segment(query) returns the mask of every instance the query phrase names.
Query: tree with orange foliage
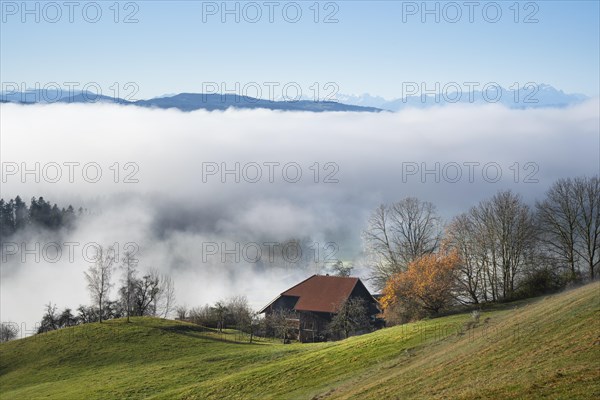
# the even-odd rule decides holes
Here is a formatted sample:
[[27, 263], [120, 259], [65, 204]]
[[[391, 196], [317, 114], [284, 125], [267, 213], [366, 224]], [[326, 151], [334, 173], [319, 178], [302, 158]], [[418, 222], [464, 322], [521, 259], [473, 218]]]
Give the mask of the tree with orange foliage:
[[406, 272], [399, 272], [391, 276], [384, 289], [381, 301], [384, 311], [388, 314], [395, 312], [404, 314], [399, 316], [403, 321], [419, 318], [424, 314], [433, 315], [437, 314], [453, 301], [453, 292], [456, 287], [456, 271], [460, 263], [460, 258], [456, 251], [447, 252], [443, 250], [438, 253], [425, 255], [410, 263]]

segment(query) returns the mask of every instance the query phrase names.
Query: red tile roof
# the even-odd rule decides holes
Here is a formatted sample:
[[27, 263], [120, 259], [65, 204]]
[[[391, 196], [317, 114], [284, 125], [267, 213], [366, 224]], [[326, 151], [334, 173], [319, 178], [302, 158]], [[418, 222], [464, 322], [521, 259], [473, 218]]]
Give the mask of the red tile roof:
[[358, 278], [332, 276], [314, 275], [282, 293], [281, 296], [290, 296], [299, 297], [294, 309], [298, 311], [312, 311], [333, 313], [337, 312], [338, 307], [349, 297], [359, 280]]

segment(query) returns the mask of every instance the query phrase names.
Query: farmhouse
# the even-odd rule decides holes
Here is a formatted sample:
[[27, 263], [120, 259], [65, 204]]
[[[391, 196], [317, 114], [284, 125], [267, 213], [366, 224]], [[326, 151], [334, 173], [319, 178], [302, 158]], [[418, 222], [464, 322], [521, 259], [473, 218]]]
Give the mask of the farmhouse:
[[268, 317], [278, 313], [285, 313], [295, 335], [302, 342], [326, 340], [327, 336], [327, 326], [335, 315], [342, 304], [349, 299], [359, 298], [365, 301], [365, 312], [375, 328], [379, 321], [376, 316], [380, 311], [378, 303], [358, 277], [344, 277], [324, 275], [314, 275], [285, 291], [260, 311]]

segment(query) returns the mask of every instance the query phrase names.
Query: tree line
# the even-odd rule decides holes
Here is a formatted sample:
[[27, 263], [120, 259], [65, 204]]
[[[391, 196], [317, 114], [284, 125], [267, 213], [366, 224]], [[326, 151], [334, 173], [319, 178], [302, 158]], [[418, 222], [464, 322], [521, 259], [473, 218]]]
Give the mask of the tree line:
[[[130, 251], [126, 251], [120, 259], [116, 258], [117, 253], [113, 247], [106, 247], [98, 246], [94, 261], [84, 273], [84, 277], [91, 301], [91, 305], [81, 305], [77, 308], [75, 313], [68, 307], [59, 312], [54, 304], [50, 303], [45, 306], [45, 311], [38, 329], [40, 333], [75, 325], [103, 321], [116, 318], [126, 318], [129, 323], [131, 316], [150, 316], [166, 318], [175, 311], [176, 303], [174, 282], [171, 277], [160, 273], [155, 269], [149, 269], [140, 276], [138, 261]], [[120, 271], [121, 275], [116, 298], [109, 297], [114, 286], [113, 275], [115, 271]]]
[[[92, 302], [88, 305], [79, 305], [75, 310], [69, 307], [59, 310], [57, 306], [51, 302], [44, 306], [44, 313], [36, 332], [41, 333], [72, 326], [124, 317], [130, 322], [130, 316], [150, 316], [166, 318], [173, 314], [180, 320], [186, 321], [222, 332], [226, 328], [234, 329], [241, 335], [246, 336], [251, 343], [256, 336], [280, 338], [285, 342], [289, 340], [293, 326], [289, 323], [298, 316], [291, 314], [279, 313], [269, 318], [263, 318], [249, 306], [247, 297], [235, 295], [223, 300], [189, 309], [184, 305], [176, 305], [173, 279], [166, 275], [162, 275], [154, 268], [140, 275], [137, 261], [131, 252], [127, 251], [117, 261], [115, 250], [111, 247], [106, 248], [99, 246], [94, 257], [94, 262], [84, 273], [85, 282]], [[339, 337], [346, 336], [358, 327], [365, 328], [369, 325], [365, 318], [365, 304], [355, 299], [341, 304], [339, 315], [335, 318], [328, 330], [330, 334]], [[331, 270], [342, 276], [348, 276], [352, 268], [339, 262]], [[115, 272], [121, 273], [115, 297], [110, 296], [115, 285], [114, 278]]]
[[[596, 279], [600, 262], [600, 181], [598, 176], [561, 179], [553, 183], [543, 198], [532, 206], [525, 203], [521, 196], [509, 190], [500, 191], [492, 197], [484, 200], [444, 224], [432, 203], [413, 198], [407, 198], [397, 203], [378, 207], [372, 214], [364, 235], [365, 244], [371, 256], [372, 280], [379, 289], [383, 289], [389, 317], [400, 321], [438, 313], [450, 306], [514, 300], [559, 290], [570, 284]], [[434, 302], [431, 297], [439, 297]]]
[[32, 197], [29, 206], [22, 200], [19, 195], [14, 198], [7, 201], [0, 199], [0, 239], [5, 239], [29, 226], [41, 227], [52, 230], [72, 227], [77, 217], [84, 213], [84, 209], [80, 207], [77, 213], [71, 205], [60, 208], [57, 204], [53, 204], [42, 197]]

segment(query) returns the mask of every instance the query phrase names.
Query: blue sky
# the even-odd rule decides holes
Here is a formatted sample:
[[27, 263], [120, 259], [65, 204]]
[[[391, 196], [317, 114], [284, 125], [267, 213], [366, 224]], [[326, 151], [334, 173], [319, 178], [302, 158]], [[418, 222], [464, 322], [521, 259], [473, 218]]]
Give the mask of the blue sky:
[[[469, 9], [464, 2], [427, 2], [427, 8], [439, 8], [439, 24], [433, 14], [422, 15], [423, 2], [379, 1], [353, 1], [319, 2], [318, 24], [314, 22], [314, 1], [274, 1], [274, 23], [268, 21], [269, 8], [261, 0], [249, 6], [244, 2], [228, 2], [227, 7], [239, 7], [239, 23], [234, 22], [235, 15], [225, 15], [227, 21], [221, 22], [223, 2], [181, 1], [140, 1], [119, 3], [118, 23], [114, 22], [114, 1], [99, 1], [102, 15], [96, 23], [85, 21], [82, 9], [86, 7], [88, 20], [95, 19], [95, 5], [82, 0], [74, 10], [73, 22], [69, 22], [69, 9], [58, 1], [62, 15], [55, 24], [50, 22], [56, 15], [54, 7], [38, 1], [38, 11], [23, 16], [21, 2], [2, 1], [1, 52], [1, 83], [16, 82], [32, 87], [37, 83], [61, 82], [97, 83], [105, 95], [116, 81], [123, 97], [128, 93], [124, 83], [133, 82], [140, 88], [134, 98], [146, 98], [168, 93], [202, 91], [203, 83], [226, 83], [228, 88], [258, 82], [265, 98], [266, 82], [277, 82], [276, 96], [285, 84], [296, 81], [306, 95], [315, 81], [323, 92], [326, 82], [334, 82], [341, 93], [353, 94], [368, 93], [389, 98], [400, 97], [403, 82], [424, 82], [433, 89], [435, 83], [496, 82], [507, 87], [515, 83], [547, 83], [565, 91], [597, 96], [599, 92], [600, 9], [598, 1], [546, 1], [518, 3], [519, 15], [515, 15], [515, 2], [474, 2], [473, 23], [469, 22]], [[283, 8], [287, 7], [287, 19], [295, 18], [296, 3], [303, 13], [296, 24], [284, 20]], [[246, 21], [254, 16], [257, 4], [263, 15], [257, 23]], [[333, 12], [337, 23], [323, 23], [325, 16]], [[137, 23], [124, 23], [125, 16], [133, 12]], [[496, 18], [496, 4], [503, 13], [495, 24], [488, 21]], [[455, 24], [448, 21], [456, 17], [456, 4], [462, 15]], [[523, 23], [528, 15], [539, 22]], [[27, 6], [35, 11], [36, 2], [29, 2]]]

